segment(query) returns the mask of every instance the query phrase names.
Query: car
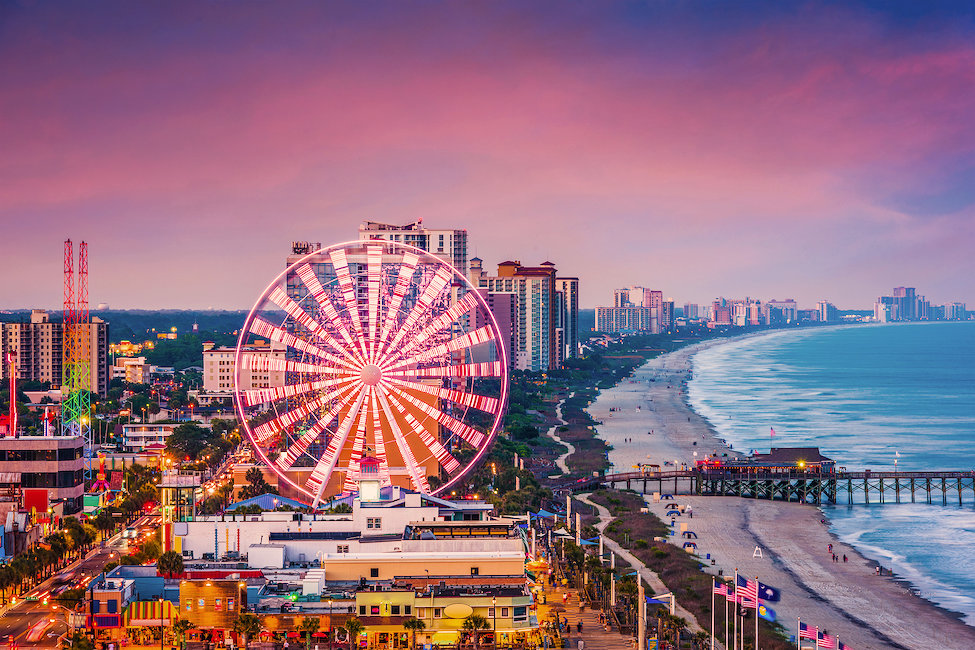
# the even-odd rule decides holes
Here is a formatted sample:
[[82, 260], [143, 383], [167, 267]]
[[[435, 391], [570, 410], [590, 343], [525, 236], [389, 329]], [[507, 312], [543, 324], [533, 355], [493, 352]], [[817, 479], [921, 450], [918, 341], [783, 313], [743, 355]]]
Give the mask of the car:
[[134, 527], [130, 527], [125, 529], [123, 533], [123, 538], [129, 539], [138, 538], [138, 532]]

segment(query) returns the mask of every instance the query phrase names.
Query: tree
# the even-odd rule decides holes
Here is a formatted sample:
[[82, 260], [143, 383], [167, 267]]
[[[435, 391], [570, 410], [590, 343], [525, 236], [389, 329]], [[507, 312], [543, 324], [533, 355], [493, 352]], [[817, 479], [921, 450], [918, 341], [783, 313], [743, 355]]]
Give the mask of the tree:
[[192, 623], [185, 619], [180, 619], [173, 623], [172, 627], [173, 631], [177, 636], [181, 648], [185, 647], [185, 635], [188, 630], [193, 627]]
[[415, 617], [412, 617], [404, 622], [403, 626], [411, 635], [411, 643], [410, 647], [413, 648], [416, 646], [416, 634], [423, 631], [426, 627], [424, 621]]
[[95, 647], [93, 643], [84, 632], [75, 632], [70, 641], [70, 650], [94, 650]]
[[475, 647], [479, 647], [480, 631], [489, 628], [489, 624], [486, 618], [477, 614], [471, 614], [465, 618], [462, 625], [462, 629], [472, 633], [474, 637], [474, 643]]
[[360, 635], [364, 628], [362, 622], [356, 617], [350, 617], [346, 622], [344, 626], [348, 633], [350, 647], [358, 647], [358, 640]]
[[157, 563], [157, 572], [165, 578], [176, 578], [183, 574], [184, 566], [182, 555], [174, 551], [167, 551], [159, 556]]
[[320, 620], [318, 617], [306, 616], [299, 625], [299, 631], [304, 633], [306, 642], [306, 650], [310, 650], [312, 634], [318, 632], [320, 628]]
[[246, 649], [248, 640], [259, 633], [260, 629], [260, 622], [257, 616], [251, 613], [242, 612], [238, 616], [233, 625], [233, 631], [241, 637], [241, 646]]

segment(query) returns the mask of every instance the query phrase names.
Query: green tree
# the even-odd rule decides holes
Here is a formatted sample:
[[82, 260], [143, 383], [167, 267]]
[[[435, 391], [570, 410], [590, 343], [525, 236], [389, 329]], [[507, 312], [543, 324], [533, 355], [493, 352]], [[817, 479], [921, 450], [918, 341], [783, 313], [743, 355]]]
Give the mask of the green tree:
[[481, 631], [488, 628], [489, 624], [486, 618], [477, 614], [471, 614], [465, 618], [461, 628], [473, 634], [475, 648], [479, 646], [480, 637]]
[[191, 622], [185, 619], [180, 619], [173, 623], [172, 627], [173, 631], [176, 635], [181, 648], [185, 647], [185, 634], [194, 626]]
[[89, 639], [85, 632], [75, 632], [71, 638], [69, 646], [71, 650], [94, 650], [95, 647], [93, 641]]
[[233, 631], [242, 637], [241, 646], [246, 649], [248, 640], [257, 635], [260, 630], [260, 621], [256, 615], [245, 612], [241, 612], [233, 623]]
[[312, 634], [318, 632], [320, 628], [320, 620], [318, 617], [306, 616], [301, 622], [298, 630], [304, 634], [306, 643], [306, 650], [310, 650], [311, 644]]
[[364, 628], [362, 622], [356, 617], [350, 617], [346, 622], [344, 627], [348, 633], [350, 647], [359, 647], [358, 639]]
[[410, 648], [414, 648], [416, 645], [416, 636], [418, 632], [422, 632], [426, 627], [424, 621], [415, 617], [412, 617], [404, 622], [403, 627], [411, 634], [411, 643]]
[[182, 555], [175, 551], [168, 551], [161, 554], [157, 561], [157, 572], [165, 578], [176, 578], [183, 574], [184, 566]]

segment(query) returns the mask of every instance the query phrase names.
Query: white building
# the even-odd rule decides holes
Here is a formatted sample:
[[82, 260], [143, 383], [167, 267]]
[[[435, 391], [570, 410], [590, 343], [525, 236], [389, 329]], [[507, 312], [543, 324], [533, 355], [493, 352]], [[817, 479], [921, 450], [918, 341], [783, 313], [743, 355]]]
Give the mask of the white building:
[[150, 383], [152, 366], [146, 363], [145, 357], [116, 357], [112, 369], [112, 379], [122, 379], [129, 383], [146, 384]]
[[366, 221], [359, 226], [359, 240], [387, 240], [411, 245], [436, 255], [457, 269], [461, 275], [466, 276], [468, 271], [467, 244], [467, 231], [462, 229], [444, 229], [438, 230], [425, 228], [420, 220], [403, 226], [383, 223]]
[[[268, 371], [260, 361], [271, 359], [286, 360], [286, 351], [284, 347], [273, 344], [263, 344], [259, 341], [241, 350], [243, 370], [241, 378], [241, 390], [285, 386], [285, 371]], [[235, 361], [236, 350], [232, 347], [214, 347], [213, 342], [205, 342], [203, 354], [203, 388], [208, 393], [220, 393], [231, 394], [234, 387]]]
[[143, 451], [152, 444], [166, 444], [167, 439], [179, 424], [165, 423], [144, 423], [142, 424], [128, 424], [122, 425], [123, 433], [122, 447], [124, 452], [137, 453]]

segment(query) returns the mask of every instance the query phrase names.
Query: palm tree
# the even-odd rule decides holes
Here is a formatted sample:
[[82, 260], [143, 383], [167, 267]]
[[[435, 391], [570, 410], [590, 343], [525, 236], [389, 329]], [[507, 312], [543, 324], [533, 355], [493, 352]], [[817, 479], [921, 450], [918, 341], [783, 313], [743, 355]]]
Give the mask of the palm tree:
[[259, 633], [260, 629], [260, 621], [256, 615], [244, 612], [239, 614], [233, 625], [233, 631], [237, 633], [242, 639], [241, 646], [246, 649], [248, 640]]
[[350, 648], [358, 647], [358, 639], [364, 628], [362, 623], [357, 617], [350, 617], [346, 622], [344, 627], [348, 631]]
[[489, 624], [486, 618], [477, 614], [472, 614], [465, 618], [462, 627], [463, 629], [473, 633], [475, 647], [479, 646], [480, 631], [488, 628]]
[[299, 625], [299, 630], [304, 633], [306, 644], [306, 650], [310, 650], [312, 634], [318, 632], [320, 628], [320, 619], [316, 617], [305, 617]]
[[181, 554], [175, 551], [167, 551], [159, 556], [157, 563], [157, 572], [162, 576], [168, 578], [175, 578], [180, 576], [184, 570], [183, 559]]
[[709, 633], [705, 631], [700, 631], [693, 637], [693, 641], [694, 647], [698, 650], [706, 650], [710, 647], [710, 643], [711, 637]]
[[185, 635], [188, 630], [193, 627], [192, 623], [185, 619], [180, 619], [173, 623], [172, 628], [173, 632], [177, 635], [181, 648], [184, 647], [185, 641]]
[[412, 617], [404, 622], [403, 627], [411, 633], [411, 643], [410, 647], [413, 648], [416, 646], [416, 636], [417, 632], [422, 632], [426, 627], [424, 621], [415, 617]]

